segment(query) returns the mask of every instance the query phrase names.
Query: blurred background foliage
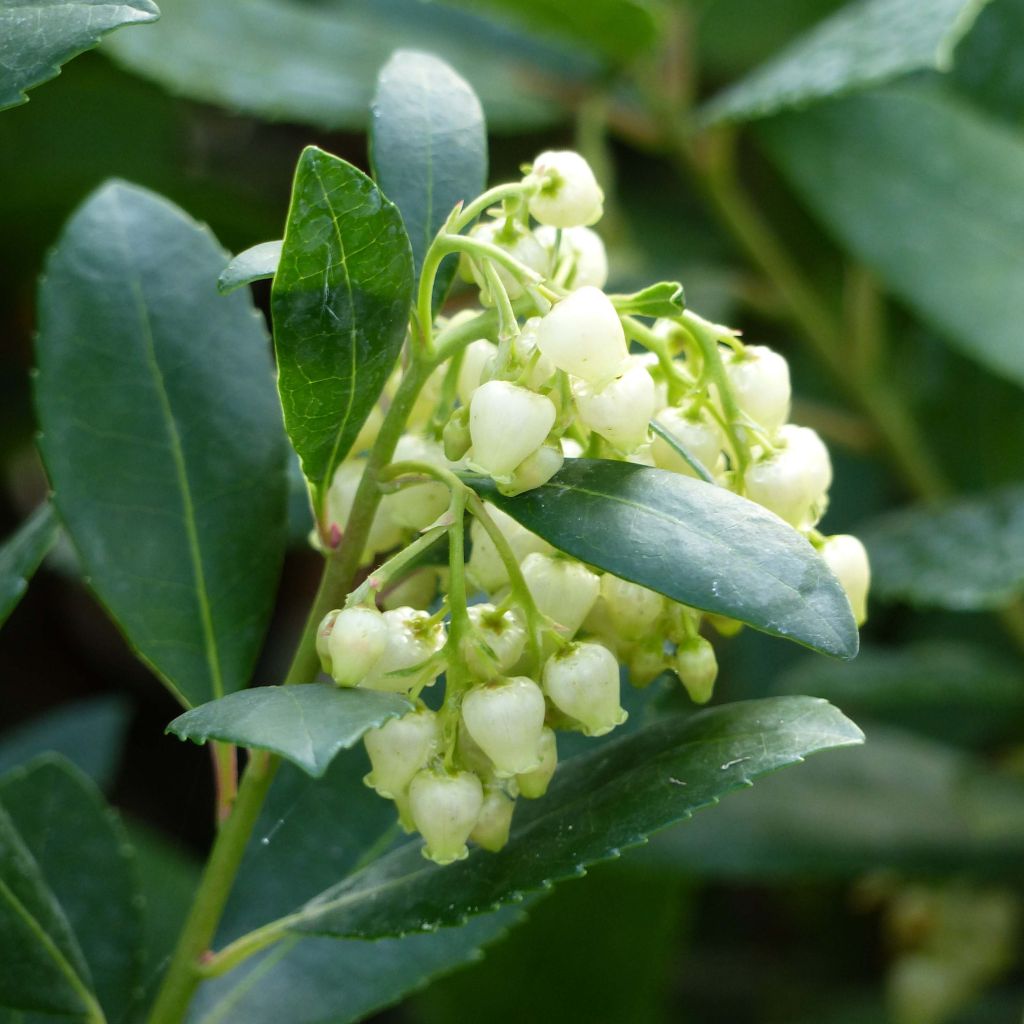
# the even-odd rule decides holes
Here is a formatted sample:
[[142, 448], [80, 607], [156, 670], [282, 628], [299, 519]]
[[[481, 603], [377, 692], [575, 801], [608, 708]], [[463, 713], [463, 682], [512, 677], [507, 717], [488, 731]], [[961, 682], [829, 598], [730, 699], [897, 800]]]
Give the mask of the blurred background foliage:
[[[203, 221], [231, 251], [280, 236], [296, 155], [310, 142], [364, 165], [367, 106], [377, 71], [394, 47], [413, 46], [445, 57], [480, 93], [491, 130], [491, 180], [503, 180], [544, 147], [578, 146], [598, 169], [610, 197], [603, 227], [619, 292], [647, 279], [681, 279], [690, 307], [777, 348], [793, 362], [795, 418], [825, 435], [837, 466], [826, 532], [858, 532], [869, 542], [877, 581], [860, 659], [839, 665], [749, 631], [720, 646], [719, 701], [793, 692], [826, 696], [864, 727], [869, 741], [768, 780], [528, 906], [528, 917], [483, 959], [379, 1017], [428, 1024], [462, 1020], [866, 1024], [992, 1024], [1019, 1019], [1024, 1000], [1019, 934], [1024, 848], [1024, 500], [1024, 327], [1024, 1], [874, 0], [837, 14], [837, 0], [537, 0], [430, 3], [419, 0], [163, 0], [161, 21], [116, 33], [0, 119], [0, 528], [10, 533], [46, 493], [32, 445], [31, 379], [35, 278], [63, 220], [92, 188], [115, 176], [159, 190]], [[207, 755], [161, 734], [176, 710], [68, 571], [69, 553], [58, 547], [5, 628], [0, 654], [4, 691], [0, 768], [57, 749], [100, 784], [124, 812], [157, 914], [150, 948], [167, 950], [213, 828]], [[278, 612], [256, 679], [278, 681], [315, 581], [317, 559], [297, 542], [286, 566]], [[298, 493], [294, 535], [306, 532]]]

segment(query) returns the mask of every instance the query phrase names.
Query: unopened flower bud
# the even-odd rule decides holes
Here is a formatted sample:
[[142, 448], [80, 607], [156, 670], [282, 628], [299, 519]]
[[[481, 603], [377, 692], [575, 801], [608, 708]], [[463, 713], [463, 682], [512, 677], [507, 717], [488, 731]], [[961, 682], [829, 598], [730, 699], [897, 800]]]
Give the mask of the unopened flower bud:
[[816, 432], [809, 428], [787, 424], [776, 433], [780, 448], [772, 455], [748, 467], [745, 478], [748, 496], [800, 530], [810, 529], [819, 521], [827, 506], [827, 493], [832, 477], [831, 463], [827, 449]]
[[501, 789], [496, 787], [487, 787], [479, 816], [470, 836], [471, 840], [490, 852], [498, 852], [507, 844], [516, 802]]
[[512, 677], [473, 688], [463, 699], [462, 718], [471, 736], [491, 760], [499, 777], [508, 777], [533, 770], [540, 764], [539, 746], [546, 710], [544, 696], [537, 684], [527, 677]]
[[512, 496], [534, 489], [548, 482], [562, 467], [564, 458], [560, 445], [547, 443], [536, 450], [519, 464], [507, 484], [499, 483], [498, 488], [501, 493]]
[[359, 606], [338, 611], [326, 643], [330, 667], [328, 672], [340, 686], [355, 686], [367, 676], [383, 654], [388, 642], [388, 628], [384, 616], [374, 608]]
[[528, 180], [537, 182], [540, 188], [529, 200], [529, 213], [542, 224], [563, 228], [592, 225], [601, 217], [603, 210], [603, 193], [587, 161], [574, 151], [545, 151], [535, 159]]
[[540, 765], [529, 772], [516, 774], [516, 783], [520, 795], [528, 799], [538, 799], [545, 794], [556, 769], [558, 760], [556, 735], [552, 729], [545, 727], [542, 732], [539, 744]]
[[541, 351], [559, 368], [600, 388], [622, 373], [627, 362], [628, 354], [623, 328], [611, 300], [599, 289], [587, 286], [576, 290], [553, 306], [537, 327], [537, 344]]
[[457, 393], [462, 406], [468, 406], [475, 391], [483, 382], [485, 373], [498, 352], [497, 345], [486, 339], [478, 339], [465, 346], [457, 380]]
[[619, 703], [620, 682], [619, 667], [614, 656], [602, 645], [591, 643], [578, 643], [569, 646], [554, 654], [545, 665], [543, 673], [544, 690], [555, 706], [582, 725], [584, 733], [589, 736], [602, 736], [624, 722], [628, 716]]
[[[449, 502], [448, 488], [442, 483], [433, 480], [405, 486], [388, 497], [388, 511], [394, 521], [411, 530], [422, 530], [434, 522], [447, 509]], [[441, 468], [448, 468], [448, 464], [440, 447], [436, 442], [414, 434], [405, 434], [399, 439], [392, 461], [417, 461]]]
[[[605, 246], [599, 235], [588, 227], [580, 226], [563, 230], [557, 256], [559, 281], [563, 280], [571, 290], [587, 286], [603, 288], [608, 278], [608, 262]], [[557, 234], [557, 228], [542, 224], [535, 232], [537, 238], [554, 256]]]
[[471, 457], [472, 463], [486, 473], [496, 478], [508, 478], [520, 463], [542, 445], [556, 418], [555, 407], [548, 398], [506, 381], [493, 380], [481, 385], [473, 395], [470, 407]]
[[409, 808], [416, 827], [425, 839], [424, 856], [442, 866], [464, 858], [469, 854], [466, 843], [476, 823], [483, 805], [483, 788], [476, 774], [464, 771], [451, 774], [421, 770], [412, 780], [409, 787]]
[[585, 426], [598, 434], [623, 453], [633, 452], [646, 441], [649, 421], [654, 413], [655, 401], [655, 388], [653, 379], [644, 367], [635, 365], [599, 390], [585, 381], [574, 381], [573, 394], [580, 419]]
[[322, 670], [325, 674], [331, 675], [331, 660], [328, 645], [328, 641], [336, 619], [340, 612], [338, 608], [327, 613], [319, 625], [317, 630], [315, 646]]
[[[521, 657], [527, 640], [527, 633], [520, 616], [513, 609], [499, 613], [493, 604], [481, 603], [468, 608], [468, 615], [475, 634], [466, 644], [465, 656], [467, 665], [472, 673], [481, 679], [488, 679], [512, 669]], [[486, 651], [480, 649], [479, 643], [485, 644]]]
[[390, 799], [397, 799], [404, 793], [414, 775], [423, 768], [437, 750], [440, 737], [436, 716], [429, 709], [422, 709], [388, 721], [382, 726], [368, 731], [363, 738], [373, 768], [363, 781], [380, 795]]
[[664, 643], [660, 636], [652, 639], [632, 645], [622, 652], [629, 676], [630, 684], [641, 689], [647, 687], [669, 667], [664, 648]]
[[771, 436], [789, 418], [791, 395], [790, 375], [788, 364], [784, 357], [767, 347], [752, 345], [726, 360], [725, 367], [734, 398], [740, 410], [748, 416]]
[[715, 681], [718, 673], [718, 665], [713, 646], [705, 639], [698, 636], [685, 641], [679, 645], [674, 657], [673, 667], [694, 703], [704, 704], [711, 698]]
[[[328, 522], [341, 534], [347, 522], [365, 465], [365, 458], [346, 460], [338, 466], [327, 495], [326, 505]], [[377, 555], [395, 548], [403, 539], [403, 531], [400, 525], [394, 521], [389, 512], [389, 500], [385, 499], [380, 504], [375, 515], [361, 560], [361, 565], [370, 562]]]
[[[472, 237], [498, 246], [528, 268], [544, 276], [549, 272], [550, 255], [529, 230], [511, 219], [482, 220], [469, 232]], [[523, 284], [510, 270], [497, 262], [491, 262], [510, 299], [515, 300], [524, 294]], [[488, 306], [496, 304], [489, 283], [475, 261], [480, 258], [475, 256], [473, 260], [467, 260], [470, 276], [480, 290], [480, 301]]]
[[[675, 407], [666, 407], [656, 414], [655, 420], [676, 439], [683, 448], [713, 475], [719, 467], [724, 443], [724, 438], [718, 425], [705, 414], [691, 416], [686, 410]], [[667, 441], [656, 434], [651, 448], [656, 465], [661, 468], [694, 477], [698, 474], [680, 453]]]
[[560, 625], [567, 636], [572, 637], [579, 629], [598, 597], [600, 588], [599, 577], [578, 561], [536, 553], [526, 556], [521, 565], [523, 577], [540, 612]]
[[364, 688], [395, 692], [406, 692], [414, 688], [433, 683], [444, 668], [440, 662], [433, 660], [433, 656], [443, 648], [446, 638], [444, 627], [441, 623], [432, 623], [427, 612], [404, 606], [382, 614], [387, 626], [387, 642], [384, 650], [360, 685]]
[[[507, 571], [497, 549], [481, 523], [475, 517], [471, 523], [470, 534], [472, 548], [467, 568], [476, 586], [490, 593], [494, 593], [509, 582]], [[517, 561], [521, 561], [534, 552], [547, 553], [553, 550], [548, 543], [528, 530], [507, 514], [488, 504], [487, 510], [493, 522], [506, 539]]]
[[859, 539], [851, 535], [834, 535], [826, 538], [821, 550], [822, 556], [845, 590], [858, 626], [863, 624], [867, 617], [867, 599], [870, 583], [870, 566], [866, 550]]
[[665, 610], [666, 602], [662, 595], [634, 583], [607, 573], [601, 577], [601, 592], [611, 621], [625, 640], [636, 640], [649, 635]]

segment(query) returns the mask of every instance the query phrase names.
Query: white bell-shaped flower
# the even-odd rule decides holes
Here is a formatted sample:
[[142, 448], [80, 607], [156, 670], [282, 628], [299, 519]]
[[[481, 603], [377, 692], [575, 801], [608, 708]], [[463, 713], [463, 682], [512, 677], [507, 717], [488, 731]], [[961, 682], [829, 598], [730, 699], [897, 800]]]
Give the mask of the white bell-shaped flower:
[[799, 530], [810, 530], [820, 519], [827, 506], [827, 493], [832, 477], [831, 463], [827, 449], [816, 432], [809, 428], [787, 424], [778, 431], [777, 438], [780, 448], [772, 455], [756, 462], [746, 470], [745, 480], [748, 497], [772, 511]]
[[471, 840], [490, 852], [498, 852], [507, 845], [515, 806], [515, 800], [499, 787], [491, 786], [486, 788], [482, 807], [476, 823], [470, 836]]
[[[408, 607], [402, 607], [382, 613], [387, 626], [387, 642], [383, 652], [360, 684], [361, 688], [395, 692], [406, 692], [419, 686], [432, 684], [444, 669], [440, 661], [431, 661], [433, 655], [442, 649], [447, 639], [443, 624], [431, 622], [428, 612]], [[411, 671], [418, 666], [423, 666], [417, 671]]]
[[[330, 524], [340, 532], [344, 530], [365, 465], [365, 459], [345, 460], [338, 466], [327, 495], [326, 503], [327, 517]], [[391, 517], [389, 500], [385, 499], [378, 506], [361, 560], [362, 565], [372, 561], [375, 556], [391, 550], [401, 542], [404, 535], [402, 527]]]
[[673, 658], [673, 667], [694, 703], [703, 704], [711, 698], [715, 681], [718, 673], [718, 665], [713, 646], [704, 637], [693, 637], [679, 645]]
[[[406, 486], [388, 496], [388, 512], [393, 520], [402, 526], [412, 530], [422, 530], [437, 520], [447, 509], [450, 499], [448, 488], [440, 482], [433, 480]], [[398, 441], [392, 461], [416, 461], [443, 468], [449, 468], [449, 464], [445, 457], [440, 445], [436, 442], [415, 434], [405, 434]]]
[[397, 800], [405, 791], [414, 775], [423, 768], [439, 748], [440, 734], [435, 713], [424, 708], [386, 722], [383, 726], [369, 730], [363, 738], [372, 769], [363, 781], [381, 796]]
[[499, 483], [497, 488], [504, 494], [513, 496], [538, 487], [546, 483], [562, 468], [564, 457], [560, 444], [545, 443], [520, 463], [516, 468], [507, 484]]
[[534, 231], [537, 238], [557, 260], [559, 280], [566, 280], [566, 286], [572, 289], [588, 286], [603, 288], [608, 280], [608, 261], [605, 246], [599, 235], [588, 227], [581, 226], [562, 230], [557, 253], [555, 247], [559, 231], [554, 227], [543, 225]]
[[457, 394], [462, 405], [468, 407], [474, 392], [483, 382], [484, 376], [499, 350], [494, 343], [486, 339], [477, 339], [468, 344], [464, 351], [457, 380]]
[[821, 555], [839, 580], [847, 594], [857, 625], [861, 625], [867, 620], [867, 600], [870, 583], [870, 565], [866, 549], [859, 539], [851, 535], [834, 535], [826, 538], [821, 550]]
[[506, 381], [494, 380], [481, 385], [473, 395], [470, 406], [471, 462], [482, 471], [496, 478], [508, 478], [519, 464], [542, 445], [555, 421], [556, 409], [548, 398]]
[[[713, 475], [721, 468], [724, 438], [719, 426], [705, 413], [692, 416], [687, 410], [676, 407], [666, 407], [656, 414], [655, 420], [677, 440], [681, 446]], [[697, 474], [683, 456], [667, 441], [656, 433], [652, 445], [652, 451], [656, 465], [660, 468], [695, 477]]]
[[538, 799], [545, 794], [556, 769], [558, 760], [556, 735], [552, 729], [545, 727], [542, 732], [539, 747], [540, 765], [529, 772], [517, 774], [515, 782], [520, 795], [528, 799]]
[[533, 390], [541, 389], [554, 375], [557, 369], [553, 362], [546, 356], [541, 353], [537, 346], [537, 330], [541, 322], [541, 317], [532, 317], [525, 322], [520, 332], [513, 340], [513, 351], [520, 365], [526, 373], [524, 385]]
[[465, 858], [468, 854], [466, 843], [478, 819], [483, 803], [483, 789], [479, 778], [473, 773], [464, 771], [451, 774], [424, 770], [415, 775], [409, 786], [409, 808], [414, 824], [426, 842], [423, 853], [426, 858], [443, 865]]
[[623, 639], [630, 640], [640, 639], [649, 635], [665, 611], [667, 601], [661, 594], [606, 572], [601, 578], [600, 585], [601, 593], [610, 620]]
[[585, 734], [589, 736], [604, 735], [626, 720], [628, 714], [620, 707], [620, 679], [618, 662], [608, 649], [596, 643], [576, 643], [556, 652], [546, 663], [543, 672], [544, 691], [557, 708], [581, 724]]
[[600, 388], [624, 372], [629, 357], [623, 328], [612, 302], [602, 291], [594, 287], [586, 286], [578, 289], [554, 305], [537, 326], [537, 345], [555, 366]]
[[603, 214], [603, 193], [587, 161], [578, 153], [571, 151], [545, 151], [536, 158], [527, 181], [538, 183], [539, 189], [529, 200], [529, 212], [539, 223], [559, 228], [593, 225]]
[[327, 613], [318, 626], [315, 643], [315, 647], [320, 663], [322, 672], [331, 675], [331, 660], [328, 645], [328, 641], [335, 622], [340, 612], [338, 608]]
[[580, 419], [587, 428], [597, 433], [624, 454], [632, 452], [646, 441], [649, 422], [655, 410], [655, 387], [653, 379], [645, 367], [635, 365], [599, 390], [586, 381], [578, 380], [573, 383], [573, 395]]
[[[492, 244], [502, 249], [528, 268], [544, 276], [550, 271], [550, 254], [529, 229], [512, 219], [482, 220], [469, 232], [472, 237]], [[524, 288], [518, 277], [500, 263], [493, 260], [492, 264], [510, 299], [514, 300], [524, 295]], [[474, 261], [470, 262], [470, 274], [480, 290], [481, 301], [486, 305], [495, 305], [488, 281], [475, 261], [479, 258], [474, 256]]]
[[527, 556], [520, 565], [523, 577], [540, 612], [562, 627], [564, 634], [571, 638], [579, 629], [598, 597], [600, 588], [600, 578], [578, 561], [536, 553]]
[[635, 687], [642, 689], [649, 685], [668, 668], [668, 660], [665, 652], [663, 639], [658, 636], [646, 640], [630, 644], [620, 651], [620, 655], [628, 670], [630, 683]]
[[743, 352], [734, 354], [725, 360], [725, 367], [734, 398], [740, 410], [748, 416], [771, 436], [788, 420], [791, 401], [791, 389], [789, 367], [785, 357], [765, 346], [750, 345], [744, 348]]
[[374, 608], [358, 606], [341, 610], [336, 617], [326, 643], [330, 666], [329, 673], [340, 686], [355, 686], [367, 676], [384, 652], [388, 642], [388, 627], [383, 614]]
[[498, 777], [508, 777], [533, 770], [540, 764], [539, 746], [546, 710], [544, 695], [538, 685], [527, 677], [521, 676], [501, 679], [472, 688], [463, 699], [462, 710], [463, 721], [471, 736], [492, 762]]
[[[497, 549], [481, 523], [474, 518], [470, 526], [471, 552], [467, 565], [467, 569], [475, 585], [479, 588], [490, 593], [494, 593], [509, 583], [508, 573]], [[510, 516], [493, 506], [487, 505], [488, 514], [508, 543], [518, 563], [532, 553], [548, 553], [553, 550], [548, 543], [524, 527]]]
[[[505, 673], [514, 667], [522, 655], [527, 641], [527, 633], [520, 614], [514, 608], [499, 613], [493, 604], [481, 603], [468, 608], [468, 615], [473, 628], [473, 637], [466, 643], [465, 658], [470, 671], [479, 678], [488, 679]], [[480, 650], [480, 642], [487, 650]]]

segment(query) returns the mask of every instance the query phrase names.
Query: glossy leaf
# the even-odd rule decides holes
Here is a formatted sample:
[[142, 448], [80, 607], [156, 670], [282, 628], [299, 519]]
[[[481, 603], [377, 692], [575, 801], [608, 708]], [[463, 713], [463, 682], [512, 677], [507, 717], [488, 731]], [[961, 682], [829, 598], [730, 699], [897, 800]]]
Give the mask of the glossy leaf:
[[[487, 141], [483, 112], [474, 90], [446, 63], [428, 54], [404, 50], [396, 52], [380, 71], [371, 111], [370, 141], [374, 175], [384, 194], [398, 206], [410, 240], [418, 279], [427, 248], [457, 203], [471, 201], [485, 189], [487, 170]], [[452, 255], [441, 265], [434, 286], [435, 305], [440, 306], [454, 275], [458, 260]]]
[[121, 1020], [133, 1002], [141, 976], [143, 922], [135, 858], [116, 816], [109, 810], [97, 788], [71, 764], [58, 756], [47, 755], [0, 778], [0, 804], [14, 823], [67, 920], [82, 953], [97, 996], [109, 1020]]
[[209, 233], [163, 199], [133, 186], [111, 183], [94, 193], [72, 217], [50, 258], [41, 288], [36, 401], [42, 432], [40, 447], [54, 492], [53, 500], [90, 584], [131, 643], [186, 707], [245, 686], [257, 655], [273, 603], [284, 542], [285, 496], [285, 449], [265, 332], [247, 295], [218, 296], [214, 283], [226, 257]]
[[0, 956], [5, 968], [0, 974], [0, 1006], [12, 1009], [83, 1015], [97, 1006], [89, 982], [88, 969], [65, 916], [8, 813], [0, 805]]
[[628, 295], [614, 295], [610, 296], [618, 312], [623, 315], [637, 315], [651, 317], [675, 317], [681, 315], [686, 307], [683, 286], [677, 282], [661, 282], [649, 286], [638, 292]]
[[855, 656], [859, 637], [842, 587], [807, 542], [798, 533], [765, 509], [724, 489], [682, 475], [622, 462], [573, 458], [545, 485], [512, 498], [502, 496], [488, 478], [471, 478], [467, 481], [484, 497], [550, 543], [581, 560], [691, 606], [741, 620], [762, 631], [791, 639], [825, 653], [847, 658]]
[[159, 16], [159, 10], [152, 0], [61, 0], [7, 0], [0, 8], [0, 110], [26, 102], [25, 91], [58, 75], [62, 64], [98, 43], [104, 34], [121, 26], [151, 22]]
[[259, 687], [240, 692], [190, 710], [173, 721], [166, 731], [201, 744], [214, 738], [246, 747], [270, 750], [288, 759], [311, 775], [321, 777], [336, 754], [359, 741], [365, 732], [411, 710], [412, 704], [399, 694], [341, 688], [331, 683], [313, 683], [305, 685]]
[[970, 27], [987, 0], [932, 0], [924, 5], [917, 0], [854, 0], [792, 43], [777, 57], [710, 101], [703, 111], [704, 122], [760, 118], [791, 107], [801, 107], [818, 100], [889, 81], [902, 75], [928, 68], [948, 71], [952, 66], [953, 49]]
[[52, 508], [49, 504], [44, 504], [29, 517], [15, 533], [0, 546], [0, 625], [4, 622], [16, 606], [27, 589], [29, 581], [43, 559], [56, 542], [59, 530], [59, 526]]
[[924, 320], [966, 355], [1019, 384], [1024, 384], [1024, 348], [1016, 325], [1024, 319], [1024, 201], [1024, 139], [984, 119], [966, 105], [936, 91], [889, 88], [822, 105], [800, 115], [775, 119], [761, 129], [772, 158], [829, 230]]
[[258, 244], [234, 256], [218, 277], [217, 286], [221, 294], [228, 294], [238, 288], [259, 280], [270, 279], [275, 275], [280, 259], [283, 242], [278, 240]]
[[320, 512], [335, 470], [346, 455], [382, 390], [404, 342], [413, 289], [413, 270], [410, 244], [397, 209], [365, 174], [345, 161], [309, 146], [299, 160], [279, 267], [273, 285], [271, 302], [278, 367], [278, 385], [287, 429], [310, 487], [315, 511]]
[[363, 130], [378, 71], [395, 49], [412, 48], [431, 53], [453, 66], [479, 94], [492, 129], [508, 131], [548, 124], [563, 117], [557, 95], [566, 84], [593, 80], [602, 71], [602, 63], [571, 47], [548, 44], [472, 13], [418, 0], [327, 0], [314, 4], [274, 0], [163, 0], [161, 20], [146, 33], [119, 33], [104, 46], [120, 63], [175, 93], [269, 119], [304, 123], [330, 129]]
[[962, 498], [935, 506], [918, 506], [890, 513], [868, 525], [862, 532], [873, 566], [872, 595], [881, 600], [903, 600], [919, 606], [962, 610], [977, 610], [1002, 607], [1024, 592], [1024, 487], [1013, 486], [981, 496]]
[[972, 30], [957, 49], [953, 76], [956, 86], [987, 111], [999, 115], [1019, 129], [1024, 118], [1024, 63], [1020, 59], [1019, 41], [1024, 37], [1024, 0], [995, 0], [985, 7]]
[[334, 886], [286, 920], [294, 931], [376, 938], [458, 923], [468, 916], [490, 910], [558, 880], [580, 874], [590, 864], [618, 856], [624, 849], [644, 843], [648, 835], [686, 817], [768, 772], [800, 760], [815, 751], [862, 742], [862, 734], [855, 725], [822, 700], [798, 697], [770, 699], [723, 706], [686, 717], [671, 717], [562, 764], [545, 798], [519, 804], [509, 845], [497, 855], [478, 851], [464, 861], [441, 868], [422, 859], [419, 842], [409, 843]]

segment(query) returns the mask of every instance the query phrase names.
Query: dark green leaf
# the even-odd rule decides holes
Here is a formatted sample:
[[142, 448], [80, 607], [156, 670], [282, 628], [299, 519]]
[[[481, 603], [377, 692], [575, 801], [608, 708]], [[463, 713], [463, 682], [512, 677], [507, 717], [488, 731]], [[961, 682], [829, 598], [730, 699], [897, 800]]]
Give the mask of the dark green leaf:
[[410, 244], [397, 209], [365, 174], [346, 162], [314, 147], [306, 148], [298, 164], [279, 268], [274, 280], [271, 302], [278, 367], [278, 383], [287, 429], [311, 489], [318, 517], [335, 470], [346, 455], [382, 390], [405, 339], [413, 286], [413, 268]]
[[681, 315], [686, 307], [683, 286], [677, 282], [661, 282], [649, 286], [638, 292], [628, 295], [609, 295], [618, 312], [623, 315], [637, 315], [651, 317], [675, 317]]
[[839, 663], [809, 656], [800, 659], [796, 667], [783, 675], [777, 692], [820, 696], [842, 708], [859, 721], [863, 718], [887, 722], [953, 742], [983, 746], [994, 743], [1015, 741], [1024, 730], [1024, 679], [1020, 670], [982, 646], [932, 640], [897, 649], [863, 648], [854, 663]]
[[1017, 325], [1024, 320], [1024, 168], [1024, 141], [955, 100], [933, 91], [890, 88], [851, 97], [767, 123], [760, 131], [774, 160], [834, 235], [919, 314], [965, 354], [1021, 385], [1024, 381], [1024, 351]]
[[892, 728], [869, 727], [864, 748], [842, 751], [763, 781], [751, 793], [738, 793], [712, 814], [702, 815], [685, 828], [674, 829], [655, 838], [650, 847], [624, 863], [639, 870], [670, 866], [688, 875], [718, 878], [768, 878], [849, 877], [886, 868], [922, 872], [1004, 873], [1015, 878], [1024, 850], [1024, 786], [1019, 778], [992, 775], [975, 759], [948, 747]]
[[223, 294], [228, 294], [238, 288], [260, 280], [273, 278], [279, 263], [283, 242], [278, 240], [258, 244], [234, 256], [217, 279], [218, 290]]
[[44, 557], [56, 542], [59, 526], [51, 506], [47, 503], [41, 506], [22, 525], [15, 534], [8, 538], [0, 548], [0, 625], [4, 622], [16, 606], [27, 589], [29, 581]]
[[857, 653], [858, 635], [844, 591], [807, 541], [767, 510], [728, 491], [682, 475], [622, 462], [573, 458], [547, 484], [512, 498], [502, 496], [488, 478], [470, 478], [468, 482], [484, 497], [556, 547], [588, 563], [696, 608], [735, 618], [765, 632], [790, 639], [828, 654], [849, 658]]
[[285, 449], [265, 332], [247, 294], [219, 297], [214, 283], [226, 257], [209, 234], [171, 204], [140, 188], [112, 182], [92, 195], [71, 219], [49, 261], [41, 288], [36, 401], [42, 432], [40, 446], [53, 489], [54, 502], [92, 587], [141, 657], [151, 665], [186, 707], [241, 688], [251, 672], [272, 607], [284, 542], [285, 498]]
[[518, 806], [510, 844], [498, 855], [477, 851], [466, 860], [440, 869], [421, 858], [419, 843], [408, 843], [323, 893], [285, 921], [292, 930], [352, 937], [377, 938], [459, 923], [469, 916], [521, 898], [525, 893], [581, 873], [588, 865], [618, 856], [621, 851], [644, 842], [649, 834], [690, 815], [763, 774], [795, 762], [816, 751], [862, 742], [861, 730], [822, 700], [795, 696], [721, 706], [687, 717], [671, 717], [562, 764], [545, 798]]
[[1024, 591], [1024, 486], [1017, 485], [976, 497], [967, 497], [932, 506], [918, 506], [889, 513], [865, 527], [862, 535], [868, 548], [873, 569], [872, 594], [880, 600], [904, 600], [919, 606], [962, 610], [978, 610], [1003, 607]]
[[105, 33], [124, 25], [152, 22], [160, 15], [152, 0], [61, 0], [7, 0], [0, 9], [0, 110], [28, 101], [25, 91], [58, 75], [60, 65], [95, 45]]
[[6, 811], [0, 805], [0, 961], [5, 965], [0, 977], [0, 1006], [12, 1009], [82, 1015], [97, 1008], [91, 991], [88, 969], [66, 918], [31, 854]]
[[758, 118], [835, 95], [878, 84], [927, 67], [947, 71], [952, 67], [952, 51], [988, 0], [932, 0], [924, 5], [917, 0], [855, 0], [788, 46], [783, 53], [711, 101], [702, 112], [705, 122]]
[[1024, 38], [1024, 0], [995, 0], [982, 11], [973, 29], [957, 49], [953, 77], [957, 87], [990, 112], [1000, 115], [1019, 128], [1024, 122], [1024, 63], [1020, 59], [1020, 40]]
[[109, 1020], [121, 1020], [133, 1002], [140, 979], [143, 928], [139, 886], [134, 856], [116, 815], [107, 808], [97, 788], [68, 762], [49, 754], [0, 778], [0, 804], [11, 818], [67, 920], [88, 966], [96, 994]]
[[63, 705], [0, 734], [0, 774], [42, 753], [57, 753], [66, 758], [103, 790], [111, 784], [120, 757], [131, 710], [127, 701], [117, 695], [107, 695]]
[[162, 0], [162, 19], [147, 33], [119, 33], [104, 46], [121, 63], [176, 93], [270, 119], [306, 123], [332, 129], [363, 130], [378, 71], [396, 48], [412, 48], [431, 53], [453, 66], [479, 94], [492, 129], [507, 131], [551, 123], [563, 116], [557, 97], [566, 84], [595, 79], [602, 69], [600, 63], [573, 49], [543, 43], [474, 14], [416, 0], [322, 0], [316, 4], [270, 0]]
[[173, 721], [166, 731], [201, 744], [213, 739], [276, 752], [314, 776], [321, 777], [338, 752], [354, 745], [366, 731], [411, 710], [412, 704], [399, 694], [341, 688], [331, 683], [313, 683], [308, 685], [259, 687], [233, 694], [190, 710]]
[[[381, 70], [373, 103], [370, 136], [374, 175], [384, 194], [398, 206], [410, 239], [417, 279], [428, 247], [456, 204], [472, 200], [485, 189], [487, 169], [487, 141], [483, 112], [472, 88], [442, 60], [416, 51], [397, 51]], [[457, 258], [449, 257], [439, 270], [434, 289], [435, 305], [440, 306], [457, 268]]]

